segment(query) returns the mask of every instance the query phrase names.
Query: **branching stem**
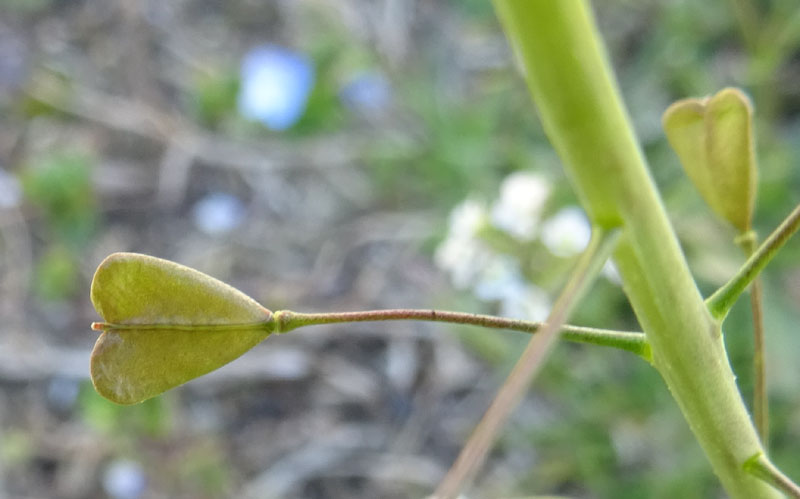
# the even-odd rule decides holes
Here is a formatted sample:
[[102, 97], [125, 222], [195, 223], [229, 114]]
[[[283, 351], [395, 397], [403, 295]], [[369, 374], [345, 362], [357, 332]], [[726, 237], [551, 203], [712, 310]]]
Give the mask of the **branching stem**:
[[[387, 309], [365, 311], [330, 313], [300, 313], [286, 310], [275, 312], [274, 316], [279, 324], [275, 332], [287, 332], [302, 326], [342, 323], [408, 320], [414, 320], [469, 325], [487, 328], [512, 330], [531, 334], [539, 332], [545, 327], [547, 323], [479, 314], [427, 309]], [[564, 325], [561, 329], [563, 339], [574, 342], [591, 344], [616, 348], [634, 353], [652, 363], [652, 353], [643, 333], [612, 330], [568, 325]]]
[[757, 477], [781, 491], [789, 497], [793, 498], [800, 499], [800, 487], [784, 474], [762, 453], [757, 453], [744, 463], [743, 469], [750, 474]]
[[733, 277], [706, 300], [706, 304], [713, 317], [718, 320], [724, 319], [740, 295], [773, 258], [780, 249], [800, 227], [800, 205], [798, 205], [772, 234], [760, 246]]

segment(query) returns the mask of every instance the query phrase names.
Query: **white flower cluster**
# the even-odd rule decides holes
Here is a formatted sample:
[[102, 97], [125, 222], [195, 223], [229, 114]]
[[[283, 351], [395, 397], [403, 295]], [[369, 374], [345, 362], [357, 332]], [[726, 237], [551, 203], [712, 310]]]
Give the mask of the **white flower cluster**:
[[525, 242], [539, 241], [554, 257], [569, 258], [579, 254], [588, 244], [591, 234], [589, 221], [581, 209], [575, 206], [565, 207], [546, 220], [542, 220], [543, 211], [551, 191], [551, 183], [540, 173], [518, 172], [507, 177], [501, 186], [499, 198], [490, 207], [476, 199], [467, 199], [454, 208], [450, 216], [447, 236], [436, 250], [435, 263], [449, 274], [454, 287], [463, 290], [470, 290], [481, 300], [500, 303], [501, 315], [532, 320], [544, 320], [550, 308], [550, 301], [546, 292], [525, 279], [516, 256], [499, 253], [491, 248], [481, 234], [482, 230], [491, 228], [502, 231], [515, 239]]
[[550, 193], [551, 187], [547, 179], [536, 173], [518, 172], [508, 176], [501, 185], [500, 197], [493, 206], [491, 212], [491, 221], [494, 226], [507, 232], [513, 236], [527, 240], [533, 239], [536, 235], [536, 231], [542, 211]]

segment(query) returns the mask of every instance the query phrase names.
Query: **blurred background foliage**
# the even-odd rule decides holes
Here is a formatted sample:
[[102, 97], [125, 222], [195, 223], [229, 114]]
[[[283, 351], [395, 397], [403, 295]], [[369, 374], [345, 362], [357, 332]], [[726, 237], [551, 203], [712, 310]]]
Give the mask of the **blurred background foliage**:
[[[119, 407], [98, 398], [87, 379], [93, 313], [87, 290], [95, 266], [112, 251], [139, 251], [178, 261], [233, 283], [272, 309], [337, 310], [390, 307], [433, 307], [541, 318], [584, 241], [586, 222], [541, 128], [488, 1], [369, 0], [268, 2], [4, 0], [0, 5], [0, 428], [0, 488], [7, 497], [423, 497], [445, 472], [528, 338], [522, 335], [416, 323], [317, 328], [274, 339], [218, 372], [137, 407]], [[800, 51], [800, 11], [792, 0], [645, 1], [597, 1], [596, 12], [642, 145], [701, 290], [708, 295], [743, 263], [731, 230], [713, 217], [681, 170], [661, 131], [660, 113], [677, 98], [708, 95], [727, 85], [744, 88], [755, 101], [760, 179], [755, 226], [763, 238], [800, 199]], [[622, 352], [561, 344], [510, 424], [469, 497], [557, 494], [573, 497], [720, 497], [721, 490], [662, 382], [650, 367]], [[777, 464], [800, 478], [800, 337], [796, 334], [800, 296], [800, 257], [793, 241], [764, 273], [773, 452]], [[638, 328], [610, 267], [575, 314], [579, 324], [624, 329]], [[752, 387], [750, 312], [744, 300], [725, 322], [726, 340], [742, 392], [749, 401]]]

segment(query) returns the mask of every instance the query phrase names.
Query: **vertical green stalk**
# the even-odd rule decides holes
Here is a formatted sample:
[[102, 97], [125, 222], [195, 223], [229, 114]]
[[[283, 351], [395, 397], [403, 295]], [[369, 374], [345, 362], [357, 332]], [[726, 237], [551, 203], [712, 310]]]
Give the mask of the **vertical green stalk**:
[[758, 11], [750, 0], [730, 0], [731, 7], [736, 17], [742, 38], [749, 52], [753, 52], [757, 46], [759, 41], [760, 27], [760, 15]]
[[608, 232], [594, 227], [589, 244], [579, 260], [569, 279], [550, 312], [545, 326], [531, 339], [506, 380], [497, 393], [493, 401], [460, 453], [457, 459], [437, 488], [434, 496], [438, 499], [455, 499], [472, 481], [485, 460], [498, 435], [511, 413], [516, 407], [554, 345], [563, 326], [569, 315], [593, 281], [602, 266], [608, 259], [618, 239], [619, 231]]
[[[765, 354], [765, 337], [762, 300], [763, 293], [760, 277], [756, 277], [750, 287], [750, 297], [753, 327], [753, 374], [754, 378], [753, 399], [753, 413], [755, 426], [761, 439], [762, 445], [767, 449], [769, 445], [769, 414]], [[756, 252], [757, 236], [755, 232], [751, 230], [740, 238], [739, 242], [748, 259]]]
[[694, 282], [645, 163], [620, 96], [588, 4], [577, 0], [494, 0], [503, 26], [522, 67], [545, 129], [594, 224], [606, 227], [621, 225], [624, 232], [614, 256], [628, 296], [652, 347], [655, 363], [729, 495], [738, 498], [760, 498], [781, 497], [777, 491], [742, 470], [742, 463], [763, 449], [736, 386], [722, 339], [720, 325], [708, 312]]

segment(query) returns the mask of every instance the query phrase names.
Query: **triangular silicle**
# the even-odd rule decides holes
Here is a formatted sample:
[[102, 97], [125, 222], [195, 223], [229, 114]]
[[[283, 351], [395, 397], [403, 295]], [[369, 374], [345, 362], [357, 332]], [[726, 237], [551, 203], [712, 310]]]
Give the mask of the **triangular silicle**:
[[272, 313], [238, 290], [201, 272], [169, 261], [134, 253], [115, 253], [106, 258], [99, 266], [92, 281], [91, 298], [95, 308], [105, 322], [92, 327], [103, 330], [94, 347], [91, 357], [91, 377], [97, 392], [116, 403], [133, 405], [216, 369], [240, 356], [267, 337], [273, 330]]

